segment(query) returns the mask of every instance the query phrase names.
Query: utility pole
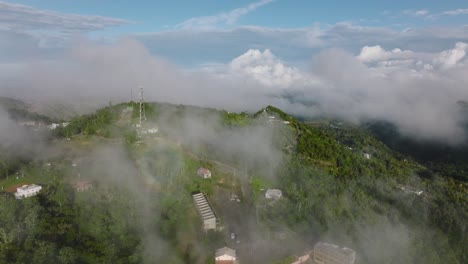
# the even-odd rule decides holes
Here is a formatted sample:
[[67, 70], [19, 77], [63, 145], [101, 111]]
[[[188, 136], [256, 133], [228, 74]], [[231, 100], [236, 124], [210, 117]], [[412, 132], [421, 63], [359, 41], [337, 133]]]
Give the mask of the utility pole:
[[144, 104], [144, 92], [143, 87], [140, 86], [139, 99], [139, 107], [140, 105], [139, 113], [140, 115], [139, 122], [140, 128], [142, 124], [142, 121], [146, 120]]

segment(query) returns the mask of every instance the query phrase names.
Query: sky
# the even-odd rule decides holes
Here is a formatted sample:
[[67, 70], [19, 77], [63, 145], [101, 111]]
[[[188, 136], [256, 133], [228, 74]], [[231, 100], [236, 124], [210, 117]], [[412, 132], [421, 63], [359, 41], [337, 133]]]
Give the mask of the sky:
[[[0, 2], [0, 28], [5, 38], [10, 38], [3, 44], [16, 46], [14, 38], [28, 38], [39, 43], [30, 43], [50, 52], [65, 46], [67, 41], [78, 36], [104, 41], [114, 41], [123, 37], [139, 38], [151, 52], [183, 66], [191, 66], [209, 63], [223, 63], [251, 48], [269, 49], [284, 58], [298, 64], [302, 63], [324, 46], [344, 47], [356, 52], [365, 44], [377, 44], [392, 49], [419, 46], [420, 49], [433, 51], [451, 46], [455, 38], [465, 39], [467, 35], [441, 37], [427, 32], [419, 32], [423, 29], [444, 27], [457, 28], [466, 30], [466, 19], [468, 15], [468, 4], [463, 6], [463, 1], [452, 0], [446, 1], [340, 1], [275, 0], [201, 1], [137, 1], [100, 1], [86, 0], [80, 1], [52, 0], [32, 1], [25, 0], [10, 2]], [[396, 34], [402, 39], [383, 39], [379, 42], [364, 33], [371, 30], [380, 31], [387, 35]], [[351, 40], [346, 34], [362, 34], [362, 40]], [[425, 40], [436, 40], [438, 45], [428, 45]], [[416, 36], [407, 33], [412, 29], [422, 36]], [[21, 47], [29, 44], [23, 43], [18, 48], [22, 52]]]
[[216, 1], [137, 1], [84, 0], [78, 1], [56, 0], [0, 2], [0, 95], [52, 100], [65, 100], [75, 103], [97, 98], [103, 101], [128, 99], [130, 87], [144, 85], [149, 99], [243, 111], [254, 111], [270, 103], [294, 114], [309, 116], [327, 115], [358, 123], [374, 119], [382, 119], [396, 124], [404, 134], [447, 142], [457, 142], [464, 138], [461, 127], [465, 117], [460, 112], [458, 101], [468, 101], [468, 55], [468, 4], [463, 1], [350, 1], [262, 0]]

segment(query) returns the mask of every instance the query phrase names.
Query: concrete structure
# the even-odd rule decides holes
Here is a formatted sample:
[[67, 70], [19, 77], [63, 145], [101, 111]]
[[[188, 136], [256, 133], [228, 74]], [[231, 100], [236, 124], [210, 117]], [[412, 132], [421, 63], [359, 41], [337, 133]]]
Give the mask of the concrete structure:
[[83, 180], [84, 181], [78, 181], [72, 184], [72, 187], [76, 190], [74, 191], [81, 192], [86, 191], [92, 188], [93, 187], [93, 183], [91, 181], [87, 181]]
[[340, 248], [339, 246], [327, 243], [322, 242], [318, 242], [314, 247], [313, 258], [313, 263], [320, 264], [354, 264], [356, 259], [356, 253], [354, 250], [344, 247]]
[[24, 185], [21, 187], [17, 188], [17, 192], [15, 194], [16, 199], [20, 199], [30, 197], [35, 195], [39, 193], [42, 188], [42, 186], [34, 184], [30, 184], [32, 185]]
[[265, 193], [265, 198], [268, 199], [280, 199], [282, 196], [282, 191], [278, 189], [268, 189]]
[[238, 264], [235, 250], [227, 247], [224, 247], [217, 250], [216, 249], [215, 258], [215, 264]]
[[365, 153], [363, 154], [366, 159], [370, 159], [371, 158], [371, 154], [367, 153]]
[[207, 178], [211, 178], [211, 171], [205, 168], [199, 168], [197, 171], [197, 175], [202, 178], [207, 179]]
[[212, 230], [216, 230], [217, 228], [217, 220], [216, 216], [213, 211], [204, 194], [202, 193], [197, 193], [192, 195], [195, 205], [199, 214], [205, 231]]

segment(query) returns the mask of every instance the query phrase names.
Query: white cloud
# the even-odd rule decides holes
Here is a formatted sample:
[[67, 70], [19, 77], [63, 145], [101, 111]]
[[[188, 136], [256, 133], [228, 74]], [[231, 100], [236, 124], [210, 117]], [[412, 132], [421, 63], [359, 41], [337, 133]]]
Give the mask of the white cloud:
[[297, 68], [285, 66], [271, 51], [267, 49], [262, 52], [258, 50], [251, 49], [242, 55], [232, 60], [229, 65], [230, 73], [241, 74], [251, 78], [266, 86], [289, 87], [300, 83], [303, 84], [307, 78]]
[[445, 15], [453, 16], [462, 15], [467, 15], [468, 13], [468, 9], [455, 9], [457, 10], [452, 10], [446, 11], [441, 14]]
[[402, 51], [402, 50], [398, 48], [392, 49], [394, 50], [388, 51], [384, 50], [381, 46], [377, 45], [375, 46], [364, 46], [361, 50], [360, 54], [358, 55], [358, 59], [366, 63], [370, 63], [384, 60], [393, 59], [403, 59], [412, 57], [414, 55], [413, 52], [406, 50]]
[[427, 18], [434, 19], [434, 20], [437, 19], [441, 18], [445, 16], [453, 16], [468, 15], [468, 9], [456, 9], [454, 10], [449, 10], [436, 14], [428, 15]]
[[215, 28], [221, 25], [233, 25], [237, 22], [239, 18], [255, 10], [260, 7], [269, 4], [275, 0], [261, 0], [250, 4], [245, 7], [239, 8], [234, 9], [228, 12], [225, 12], [210, 16], [204, 16], [191, 18], [175, 26], [176, 28], [187, 29], [210, 29]]
[[448, 69], [453, 67], [462, 65], [466, 56], [468, 49], [468, 44], [461, 42], [456, 43], [454, 48], [445, 50], [440, 52], [428, 53], [416, 52], [408, 50], [403, 51], [397, 48], [390, 51], [385, 50], [380, 46], [366, 46], [362, 48], [360, 54], [356, 57], [362, 62], [371, 65], [383, 67], [394, 67], [399, 69], [422, 70], [420, 69], [429, 70], [433, 70], [434, 68], [441, 69]]
[[461, 42], [456, 43], [456, 44], [454, 49], [447, 50], [440, 53], [434, 60], [434, 64], [439, 65], [443, 68], [445, 69], [453, 67], [459, 65], [459, 64], [465, 57], [468, 50], [468, 44]]
[[428, 15], [430, 13], [429, 11], [425, 9], [417, 10], [411, 10], [407, 9], [402, 11], [402, 14], [416, 17], [420, 17]]

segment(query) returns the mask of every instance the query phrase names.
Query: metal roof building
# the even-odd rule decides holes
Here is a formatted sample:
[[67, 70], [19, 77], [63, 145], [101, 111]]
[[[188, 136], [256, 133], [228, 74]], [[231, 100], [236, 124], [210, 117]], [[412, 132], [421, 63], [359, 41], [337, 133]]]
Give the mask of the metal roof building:
[[314, 251], [313, 256], [314, 263], [321, 264], [354, 264], [356, 259], [356, 253], [354, 250], [344, 247], [340, 247], [336, 245], [331, 244], [322, 242], [318, 242], [314, 247]]
[[16, 199], [20, 199], [30, 197], [35, 195], [39, 193], [42, 188], [42, 186], [34, 184], [30, 184], [32, 185], [24, 185], [22, 186], [17, 188], [17, 192], [15, 194]]
[[213, 211], [204, 194], [202, 193], [197, 193], [192, 195], [195, 205], [202, 221], [203, 227], [205, 231], [210, 230], [216, 230], [216, 225], [217, 219]]

